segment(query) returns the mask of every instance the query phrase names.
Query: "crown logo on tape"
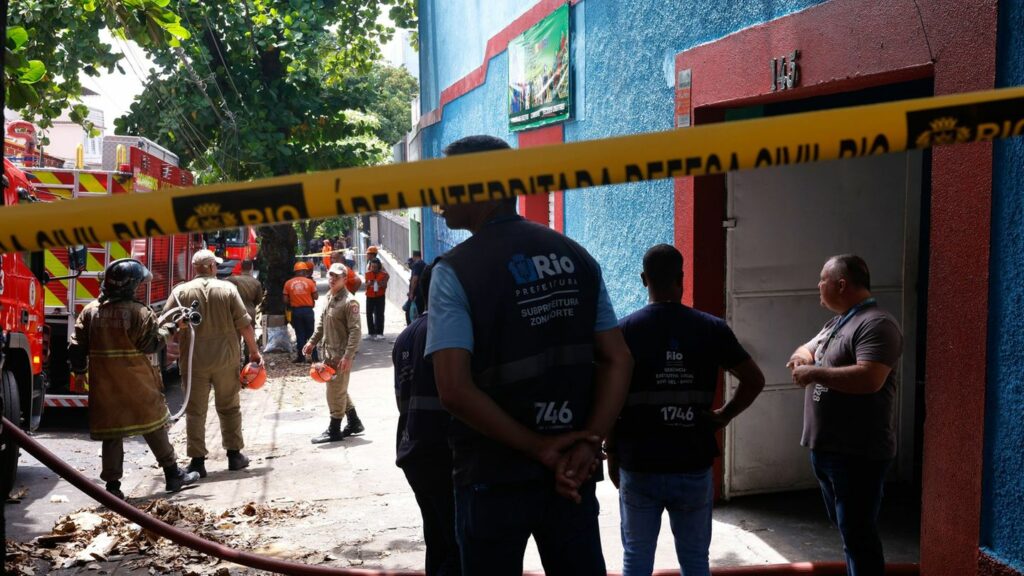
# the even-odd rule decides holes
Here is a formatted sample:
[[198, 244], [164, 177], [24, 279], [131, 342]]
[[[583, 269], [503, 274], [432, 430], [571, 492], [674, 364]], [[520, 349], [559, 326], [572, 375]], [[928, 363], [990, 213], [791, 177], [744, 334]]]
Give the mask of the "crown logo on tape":
[[929, 125], [930, 129], [922, 131], [916, 140], [916, 145], [920, 148], [932, 146], [955, 144], [964, 143], [971, 140], [971, 129], [966, 126], [958, 126], [958, 121], [956, 118], [947, 116], [932, 120]]
[[188, 218], [186, 222], [186, 228], [190, 230], [200, 230], [218, 228], [233, 227], [238, 225], [238, 220], [234, 214], [230, 212], [225, 212], [221, 210], [221, 205], [217, 203], [206, 203], [195, 206], [194, 210], [195, 214]]

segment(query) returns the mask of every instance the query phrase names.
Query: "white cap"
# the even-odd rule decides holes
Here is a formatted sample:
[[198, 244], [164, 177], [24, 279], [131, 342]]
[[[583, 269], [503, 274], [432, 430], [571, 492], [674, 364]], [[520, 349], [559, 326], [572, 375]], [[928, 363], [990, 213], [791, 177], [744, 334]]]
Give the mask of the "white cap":
[[192, 258], [192, 265], [194, 266], [207, 261], [214, 261], [218, 264], [223, 264], [223, 259], [216, 256], [214, 252], [205, 249], [195, 252]]
[[328, 270], [328, 274], [332, 275], [343, 276], [347, 276], [348, 270], [346, 266], [340, 263], [333, 263]]

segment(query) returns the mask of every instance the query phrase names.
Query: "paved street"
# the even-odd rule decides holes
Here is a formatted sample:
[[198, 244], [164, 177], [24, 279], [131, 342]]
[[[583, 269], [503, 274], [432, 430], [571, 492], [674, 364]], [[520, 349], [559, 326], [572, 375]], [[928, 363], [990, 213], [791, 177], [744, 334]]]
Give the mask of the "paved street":
[[[260, 551], [282, 557], [332, 565], [371, 568], [422, 568], [423, 547], [418, 509], [400, 470], [393, 465], [396, 416], [390, 355], [391, 342], [404, 325], [399, 308], [388, 306], [387, 342], [363, 341], [351, 381], [351, 393], [367, 429], [364, 435], [338, 443], [313, 446], [308, 440], [323, 430], [328, 421], [322, 386], [308, 378], [308, 369], [292, 363], [285, 353], [267, 355], [270, 377], [264, 389], [242, 392], [243, 425], [251, 467], [241, 472], [228, 472], [212, 405], [207, 430], [209, 476], [195, 487], [169, 497], [170, 502], [199, 505], [215, 513], [250, 502], [283, 506], [315, 501], [324, 511], [302, 519], [283, 518], [262, 527]], [[809, 560], [839, 560], [843, 557], [837, 532], [826, 524], [817, 492], [743, 498], [716, 507], [712, 564], [722, 566], [776, 563]], [[18, 484], [28, 490], [19, 502], [6, 505], [8, 538], [24, 542], [50, 531], [58, 517], [96, 504], [23, 453]], [[84, 413], [50, 414], [36, 438], [99, 483], [99, 444], [88, 440]], [[916, 561], [918, 536], [912, 498], [893, 492], [882, 509], [889, 561]], [[140, 438], [127, 442], [124, 490], [137, 505], [153, 497], [164, 497], [162, 475]], [[599, 485], [602, 537], [609, 570], [622, 569], [617, 493], [608, 481]], [[670, 568], [676, 564], [666, 517], [659, 545], [657, 567]], [[175, 424], [170, 434], [180, 457], [184, 461], [184, 420]], [[528, 570], [542, 569], [532, 545], [525, 562]], [[180, 402], [180, 388], [172, 383], [169, 394], [173, 411]], [[234, 566], [232, 574], [253, 573]], [[67, 496], [67, 502], [53, 502], [55, 496]]]

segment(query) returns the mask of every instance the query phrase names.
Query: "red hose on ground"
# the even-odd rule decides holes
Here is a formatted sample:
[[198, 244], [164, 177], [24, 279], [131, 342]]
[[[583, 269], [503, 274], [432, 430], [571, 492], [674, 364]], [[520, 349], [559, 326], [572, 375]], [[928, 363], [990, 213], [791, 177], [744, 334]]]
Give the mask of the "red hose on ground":
[[[769, 565], [713, 568], [711, 571], [714, 576], [759, 576], [763, 575], [772, 576], [846, 576], [847, 572], [845, 562], [800, 562], [798, 563]], [[885, 576], [919, 576], [919, 565], [902, 563], [900, 564], [885, 564]], [[678, 576], [679, 570], [658, 570], [654, 572], [654, 576]]]
[[[227, 561], [257, 569], [298, 576], [315, 575], [350, 576], [424, 576], [422, 571], [347, 569], [311, 565], [275, 559], [239, 551], [201, 538], [191, 533], [179, 529], [145, 513], [110, 494], [55, 455], [3, 417], [3, 429], [23, 448], [43, 464], [83, 492], [111, 510], [147, 529], [178, 544]], [[714, 568], [711, 573], [715, 576], [746, 576], [759, 575], [782, 576], [842, 576], [846, 574], [845, 562], [804, 562], [799, 563], [774, 565]], [[919, 566], [915, 564], [887, 564], [886, 569], [887, 576], [919, 576]], [[653, 576], [671, 576], [678, 574], [678, 570], [657, 570]], [[525, 573], [538, 576], [543, 573]]]
[[80, 490], [104, 506], [143, 527], [178, 544], [227, 561], [257, 569], [298, 576], [313, 575], [354, 576], [424, 576], [422, 571], [382, 571], [358, 569], [345, 569], [290, 562], [239, 551], [198, 537], [194, 534], [181, 530], [147, 514], [108, 493], [26, 434], [3, 417], [4, 433], [9, 433], [18, 444], [42, 463]]

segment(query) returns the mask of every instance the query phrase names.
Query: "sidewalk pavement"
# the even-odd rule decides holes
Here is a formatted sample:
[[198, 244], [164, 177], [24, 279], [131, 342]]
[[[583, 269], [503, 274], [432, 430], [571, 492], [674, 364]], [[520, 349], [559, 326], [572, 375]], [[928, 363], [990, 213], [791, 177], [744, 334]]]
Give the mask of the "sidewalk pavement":
[[[252, 502], [282, 506], [306, 500], [321, 505], [324, 512], [302, 518], [282, 519], [261, 529], [267, 545], [250, 551], [284, 558], [343, 567], [394, 569], [423, 569], [423, 546], [419, 509], [400, 469], [394, 466], [397, 412], [390, 355], [393, 341], [405, 324], [401, 310], [389, 302], [386, 312], [385, 342], [363, 340], [354, 364], [349, 390], [366, 428], [365, 434], [335, 443], [313, 445], [309, 441], [326, 427], [328, 419], [323, 387], [308, 378], [308, 365], [292, 364], [290, 354], [267, 354], [268, 382], [262, 389], [242, 392], [243, 428], [251, 467], [239, 472], [229, 472], [212, 404], [207, 424], [208, 476], [192, 488], [168, 497], [172, 502], [198, 504], [213, 512]], [[711, 566], [757, 565], [814, 560], [842, 560], [842, 548], [837, 531], [828, 525], [816, 491], [742, 498], [715, 506]], [[918, 561], [917, 513], [912, 508], [913, 496], [889, 495], [883, 505], [882, 522], [888, 561], [897, 562]], [[598, 486], [602, 543], [609, 571], [622, 569], [617, 491], [607, 480]], [[124, 491], [131, 497], [163, 497], [163, 477], [140, 445], [138, 454], [149, 467], [125, 479]], [[669, 522], [665, 518], [656, 557], [657, 568], [677, 568]], [[172, 428], [171, 437], [180, 458], [185, 460], [184, 418]], [[543, 569], [532, 541], [525, 559], [525, 570]], [[233, 567], [231, 574], [252, 573]]]
[[[223, 456], [217, 453], [207, 462], [212, 475], [182, 498], [197, 500], [214, 507], [229, 507], [247, 499], [271, 503], [305, 499], [325, 504], [327, 514], [304, 519], [302, 526], [289, 527], [281, 543], [290, 556], [299, 549], [329, 550], [339, 565], [389, 569], [422, 569], [423, 547], [419, 510], [401, 471], [394, 465], [397, 418], [390, 355], [394, 339], [404, 327], [403, 311], [389, 302], [386, 311], [386, 342], [363, 341], [354, 364], [349, 390], [367, 430], [363, 435], [338, 443], [313, 446], [308, 439], [325, 429], [328, 419], [322, 388], [305, 376], [293, 376], [288, 358], [279, 356], [270, 373], [274, 377], [263, 390], [243, 393], [244, 425], [247, 442], [246, 452], [254, 459], [250, 469], [241, 474], [227, 472]], [[748, 497], [717, 505], [714, 515], [713, 540], [710, 555], [713, 566], [757, 565], [815, 560], [842, 560], [842, 547], [837, 530], [828, 525], [818, 492]], [[907, 497], [888, 498], [883, 512], [889, 561], [916, 561], [918, 537]], [[598, 484], [602, 542], [609, 570], [622, 569], [617, 490], [608, 482]], [[656, 567], [676, 568], [673, 539], [666, 516], [658, 547]], [[523, 566], [528, 570], [543, 569], [532, 541]], [[208, 426], [208, 445], [219, 446], [219, 433], [216, 426]], [[286, 375], [278, 378], [284, 363]], [[146, 490], [158, 490], [156, 483]]]

